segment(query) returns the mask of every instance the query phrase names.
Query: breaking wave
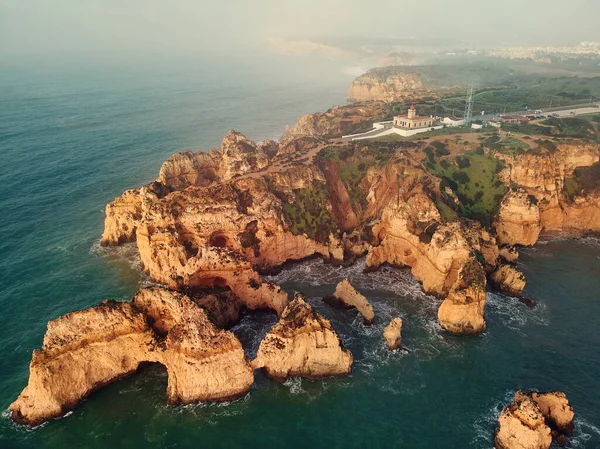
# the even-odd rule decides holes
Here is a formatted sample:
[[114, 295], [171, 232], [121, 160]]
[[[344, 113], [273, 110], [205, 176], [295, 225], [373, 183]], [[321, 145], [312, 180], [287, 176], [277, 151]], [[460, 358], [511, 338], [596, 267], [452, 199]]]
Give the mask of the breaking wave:
[[132, 242], [117, 246], [102, 246], [98, 239], [90, 248], [89, 252], [95, 256], [103, 258], [110, 265], [116, 265], [128, 271], [127, 275], [139, 275], [139, 283], [141, 287], [149, 286], [154, 284], [143, 270], [138, 249], [136, 244]]
[[486, 317], [489, 319], [499, 318], [503, 325], [513, 330], [521, 331], [523, 327], [529, 323], [540, 325], [548, 326], [550, 323], [546, 304], [538, 302], [535, 307], [529, 307], [522, 303], [516, 298], [510, 297], [497, 292], [488, 292], [486, 295]]

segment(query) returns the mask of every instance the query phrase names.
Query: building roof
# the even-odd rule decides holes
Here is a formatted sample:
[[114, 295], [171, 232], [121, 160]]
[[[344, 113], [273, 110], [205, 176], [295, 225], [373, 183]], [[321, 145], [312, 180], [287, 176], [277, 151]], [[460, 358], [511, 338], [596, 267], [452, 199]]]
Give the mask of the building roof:
[[449, 117], [445, 117], [448, 119], [454, 121], [461, 121], [465, 119], [454, 116], [451, 116]]
[[404, 118], [408, 120], [424, 120], [432, 118], [429, 116], [417, 116], [411, 117], [409, 118], [407, 114], [404, 114], [400, 115], [394, 116], [394, 118]]
[[416, 109], [415, 108], [414, 104], [411, 104], [410, 109], [412, 110]]

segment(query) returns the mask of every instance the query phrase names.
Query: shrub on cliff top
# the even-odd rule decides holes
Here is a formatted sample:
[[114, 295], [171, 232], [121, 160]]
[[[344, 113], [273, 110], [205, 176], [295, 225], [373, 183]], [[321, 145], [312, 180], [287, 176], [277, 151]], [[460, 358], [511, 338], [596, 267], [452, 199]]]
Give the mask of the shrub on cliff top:
[[282, 212], [285, 220], [289, 227], [290, 231], [295, 235], [300, 235], [305, 233], [308, 237], [321, 243], [327, 243], [330, 233], [338, 233], [339, 231], [328, 210], [329, 200], [325, 185], [317, 181], [313, 181], [312, 188], [295, 189], [296, 201], [292, 203], [284, 203]]
[[[459, 215], [480, 221], [484, 226], [489, 226], [493, 216], [499, 208], [500, 201], [507, 189], [498, 177], [498, 173], [502, 167], [502, 163], [491, 155], [479, 154], [475, 152], [466, 152], [463, 156], [448, 164], [437, 163], [433, 164], [429, 162], [425, 165], [434, 175], [442, 179], [440, 185], [441, 197], [435, 200], [439, 210], [441, 203], [445, 205], [443, 213], [448, 217], [452, 216], [451, 210], [455, 208]], [[450, 187], [460, 201], [460, 205], [455, 207], [453, 199], [448, 197], [445, 191], [445, 187]], [[459, 168], [459, 159], [461, 165], [466, 168]]]

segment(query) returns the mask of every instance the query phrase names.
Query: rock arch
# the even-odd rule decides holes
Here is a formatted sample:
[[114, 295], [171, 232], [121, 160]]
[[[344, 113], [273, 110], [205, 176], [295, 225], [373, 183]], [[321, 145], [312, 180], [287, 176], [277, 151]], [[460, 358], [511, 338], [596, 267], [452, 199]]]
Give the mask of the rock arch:
[[224, 401], [244, 396], [254, 382], [253, 372], [247, 361], [241, 344], [231, 332], [219, 329], [210, 322], [204, 310], [187, 296], [159, 287], [152, 287], [140, 290], [131, 302], [106, 301], [96, 307], [68, 314], [49, 323], [42, 349], [33, 351], [28, 385], [15, 402], [10, 405], [11, 418], [18, 423], [34, 426], [67, 413], [96, 390], [125, 376], [136, 372], [140, 366], [149, 362], [165, 365], [168, 373], [167, 397], [170, 404], [191, 403], [201, 401]]

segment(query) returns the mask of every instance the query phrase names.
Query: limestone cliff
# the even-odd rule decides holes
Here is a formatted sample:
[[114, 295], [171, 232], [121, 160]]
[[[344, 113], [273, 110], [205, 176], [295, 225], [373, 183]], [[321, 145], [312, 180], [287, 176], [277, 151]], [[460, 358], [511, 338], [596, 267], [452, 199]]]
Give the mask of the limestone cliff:
[[220, 179], [220, 169], [222, 162], [222, 155], [214, 150], [212, 150], [207, 153], [186, 151], [174, 154], [162, 164], [157, 181], [176, 189], [182, 189], [190, 185], [207, 186]]
[[447, 73], [443, 75], [433, 73], [429, 70], [430, 66], [411, 67], [405, 66], [389, 66], [374, 68], [356, 78], [350, 86], [347, 96], [349, 101], [354, 102], [382, 101], [387, 102], [411, 102], [425, 97], [438, 98], [443, 95], [455, 94], [464, 91], [465, 79], [460, 76], [453, 76]]
[[516, 244], [525, 245], [532, 245], [537, 241], [542, 228], [541, 215], [535, 197], [530, 197], [524, 190], [520, 189], [508, 193], [501, 202], [496, 228], [499, 243], [512, 245]]
[[415, 73], [390, 72], [388, 69], [384, 74], [381, 69], [374, 69], [354, 79], [350, 87], [347, 96], [348, 100], [353, 102], [368, 101], [382, 101], [389, 102], [402, 100], [416, 94], [424, 89], [423, 81], [419, 75]]
[[279, 321], [267, 334], [260, 345], [256, 359], [252, 363], [253, 368], [264, 368], [268, 375], [278, 380], [282, 381], [289, 377], [300, 376], [311, 378], [350, 374], [353, 356], [345, 349], [339, 336], [332, 328], [330, 322], [314, 311], [301, 294], [296, 293], [294, 299], [284, 311]]
[[204, 310], [188, 297], [157, 287], [142, 289], [130, 303], [107, 301], [95, 307], [66, 315], [48, 323], [48, 328], [41, 350], [35, 350], [31, 361], [29, 382], [19, 397], [10, 407], [11, 418], [18, 423], [36, 425], [64, 414], [96, 390], [107, 384], [136, 371], [142, 362], [157, 362], [166, 366], [169, 375], [167, 395], [170, 403], [228, 400], [246, 394], [253, 382], [253, 376], [240, 343], [230, 332], [217, 329], [209, 320]]
[[453, 334], [476, 334], [485, 331], [486, 327], [486, 323], [484, 317], [484, 312], [486, 297], [485, 283], [486, 283], [485, 273], [481, 265], [476, 260], [468, 260], [460, 269], [457, 274], [457, 278], [454, 284], [438, 310], [438, 317], [440, 325]]
[[[522, 275], [514, 266], [499, 268], [500, 244], [504, 244], [502, 259], [512, 263], [518, 255], [506, 249], [508, 245], [533, 244], [543, 230], [595, 230], [600, 227], [598, 209], [600, 189], [587, 188], [595, 175], [577, 172], [598, 160], [598, 149], [590, 144], [559, 143], [555, 150], [539, 149], [512, 156], [498, 151], [485, 150], [504, 162], [492, 180], [502, 186], [497, 176], [510, 188], [500, 204], [491, 230], [476, 221], [460, 218], [462, 203], [471, 199], [457, 196], [446, 179], [445, 191], [431, 158], [423, 164], [426, 143], [405, 142], [401, 145], [327, 142], [324, 137], [350, 116], [363, 117], [383, 110], [380, 102], [372, 106], [354, 105], [302, 120], [281, 143], [267, 141], [256, 145], [235, 131], [226, 135], [219, 151], [197, 158], [191, 153], [175, 157], [162, 168], [159, 182], [126, 193], [108, 206], [103, 244], [116, 244], [136, 239], [142, 265], [153, 281], [184, 291], [227, 286], [240, 300], [241, 305], [251, 309], [268, 307], [281, 314], [287, 304], [287, 295], [277, 286], [262, 281], [259, 274], [275, 271], [285, 262], [320, 255], [326, 262], [350, 263], [365, 252], [367, 269], [376, 269], [383, 264], [409, 267], [425, 291], [444, 299], [439, 315], [442, 326], [453, 332], [473, 333], [485, 329], [484, 313], [486, 274], [500, 290], [519, 296], [525, 284]], [[573, 175], [581, 178], [570, 196], [566, 196]], [[441, 214], [442, 198], [449, 195], [451, 199]], [[448, 145], [438, 141], [441, 156]], [[214, 167], [214, 176], [207, 174], [206, 166]], [[473, 270], [473, 260], [481, 266], [481, 270]], [[457, 144], [450, 151], [462, 151]]]
[[[485, 330], [484, 312], [486, 279], [484, 269], [479, 262], [484, 263], [486, 268], [495, 266], [498, 255], [498, 248], [494, 238], [476, 222], [462, 223], [457, 221], [442, 223], [438, 209], [423, 188], [424, 177], [406, 180], [407, 173], [389, 166], [380, 174], [371, 173], [369, 197], [370, 211], [383, 206], [380, 222], [371, 229], [380, 243], [373, 246], [366, 257], [367, 268], [375, 269], [384, 263], [400, 266], [409, 266], [417, 279], [422, 282], [424, 291], [446, 298], [438, 314], [441, 326], [454, 333], [475, 333]], [[391, 185], [395, 186], [386, 204], [377, 198], [380, 191], [389, 194]], [[482, 260], [476, 261], [478, 253]], [[414, 172], [409, 176], [414, 177], [418, 173]]]
[[567, 198], [567, 192], [578, 170], [596, 165], [599, 160], [598, 146], [593, 144], [579, 143], [560, 143], [554, 145], [555, 149], [533, 152], [527, 152], [515, 157], [499, 154], [495, 156], [503, 160], [505, 167], [499, 174], [505, 183], [513, 187], [502, 202], [498, 218], [494, 224], [500, 243], [531, 245], [535, 243], [540, 233], [579, 235], [586, 232], [600, 232], [600, 188], [575, 191], [572, 198]]
[[371, 128], [371, 122], [380, 120], [386, 115], [386, 107], [384, 103], [380, 102], [371, 102], [367, 103], [348, 106], [336, 106], [323, 113], [315, 113], [302, 116], [292, 129], [287, 126], [281, 137], [282, 141], [299, 136], [326, 137], [333, 137], [356, 132], [358, 127], [366, 122], [367, 128]]

